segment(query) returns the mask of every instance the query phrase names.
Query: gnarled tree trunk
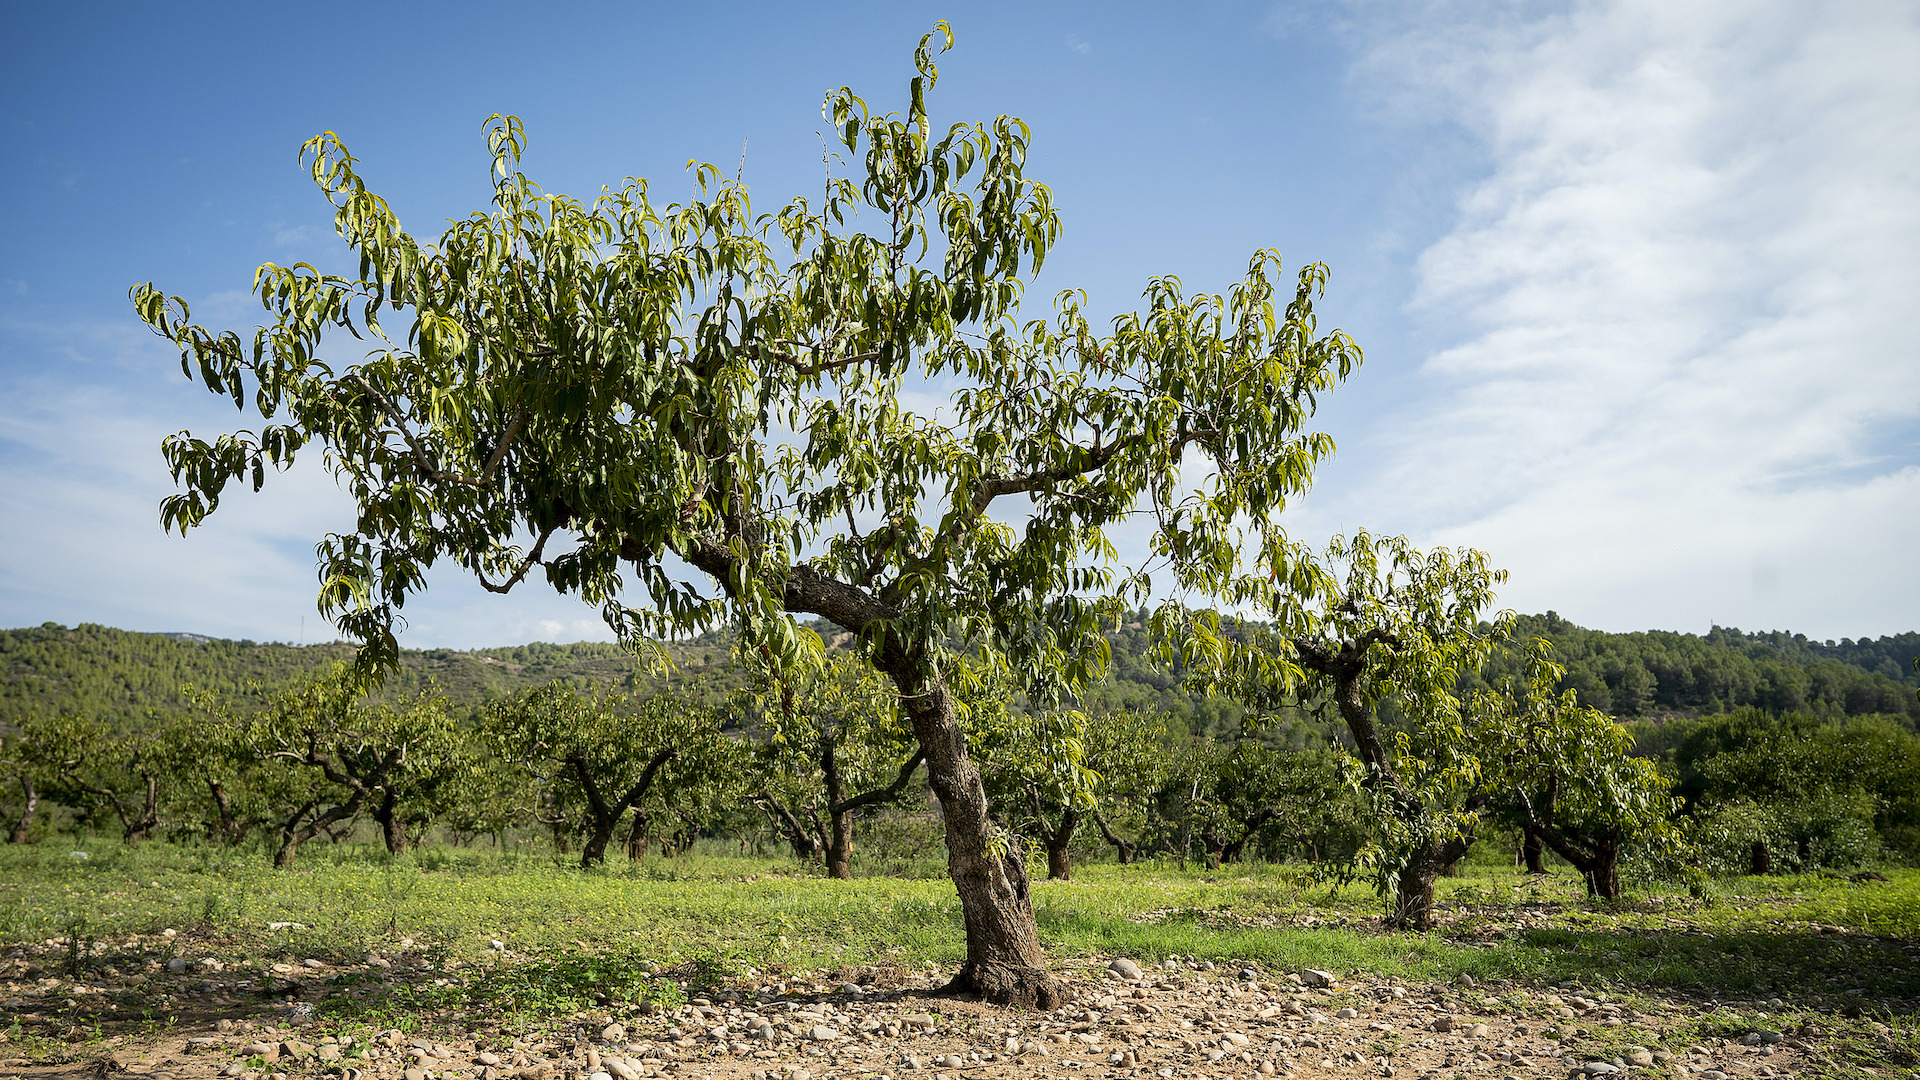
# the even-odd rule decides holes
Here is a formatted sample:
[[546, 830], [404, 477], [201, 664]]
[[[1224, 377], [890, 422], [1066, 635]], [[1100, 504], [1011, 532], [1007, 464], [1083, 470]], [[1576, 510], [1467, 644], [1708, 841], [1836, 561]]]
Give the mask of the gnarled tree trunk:
[[877, 657], [880, 668], [895, 682], [924, 757], [933, 790], [941, 805], [949, 859], [949, 871], [960, 898], [967, 939], [967, 958], [945, 992], [974, 992], [993, 1002], [1049, 1010], [1072, 1000], [1072, 990], [1047, 970], [1045, 954], [1039, 943], [1024, 860], [1016, 837], [990, 820], [986, 791], [978, 771], [967, 755], [965, 741], [945, 682], [924, 672], [923, 659], [890, 640]]

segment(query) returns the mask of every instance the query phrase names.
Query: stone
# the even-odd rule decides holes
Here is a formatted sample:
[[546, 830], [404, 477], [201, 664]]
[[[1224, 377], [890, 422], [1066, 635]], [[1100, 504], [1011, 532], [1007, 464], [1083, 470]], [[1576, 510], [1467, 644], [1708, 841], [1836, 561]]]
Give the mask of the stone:
[[613, 1080], [613, 1077], [608, 1072], [602, 1071], [596, 1071], [589, 1075], [588, 1080]]
[[1587, 1062], [1577, 1070], [1588, 1077], [1607, 1075], [1619, 1071], [1614, 1065], [1603, 1061]]
[[1476, 1024], [1469, 1028], [1466, 1034], [1472, 1038], [1484, 1038], [1489, 1034], [1490, 1028], [1485, 1024]]
[[909, 1014], [901, 1018], [901, 1022], [911, 1027], [932, 1030], [936, 1025], [936, 1018], [930, 1014], [924, 1013]]
[[841, 1037], [840, 1032], [833, 1028], [825, 1025], [815, 1025], [809, 1033], [812, 1040], [818, 1042], [829, 1042]]
[[222, 1071], [221, 1075], [225, 1077], [238, 1077], [243, 1075], [247, 1071], [244, 1062], [232, 1062]]
[[264, 1058], [270, 1063], [278, 1060], [280, 1055], [278, 1045], [264, 1042], [256, 1042], [247, 1045], [242, 1051], [245, 1056], [252, 1057], [256, 1056]]
[[1258, 973], [1251, 967], [1241, 969], [1238, 974], [1241, 981], [1251, 981], [1258, 978]]
[[304, 1056], [312, 1051], [312, 1046], [298, 1040], [286, 1040], [281, 1042], [279, 1047], [282, 1057], [297, 1058]]
[[1124, 980], [1136, 980], [1143, 977], [1143, 971], [1135, 962], [1119, 957], [1110, 963], [1108, 970]]
[[428, 1080], [427, 1073], [425, 1069], [417, 1067], [405, 1069], [402, 1074], [403, 1080]]
[[180, 974], [185, 973], [188, 967], [188, 961], [182, 957], [175, 957], [167, 961], [166, 967], [169, 972], [175, 974]]
[[1454, 1026], [1454, 1022], [1452, 1018], [1445, 1016], [1435, 1018], [1431, 1023], [1430, 1026], [1433, 1031], [1445, 1033], [1453, 1030]]
[[613, 1023], [603, 1028], [600, 1034], [600, 1039], [606, 1043], [622, 1042], [626, 1039], [627, 1031], [623, 1024]]
[[501, 1062], [501, 1057], [490, 1052], [483, 1052], [476, 1055], [475, 1059], [476, 1063], [485, 1066], [498, 1066]]
[[1355, 1018], [1359, 1015], [1356, 1010], [1352, 1008], [1343, 1008], [1335, 1012], [1334, 1017], [1341, 1019], [1351, 1019]]
[[1332, 972], [1316, 969], [1302, 969], [1298, 974], [1302, 984], [1311, 987], [1333, 987], [1338, 979]]
[[1641, 1067], [1649, 1067], [1655, 1064], [1655, 1059], [1653, 1054], [1643, 1048], [1630, 1048], [1626, 1056], [1626, 1061], [1631, 1065]]

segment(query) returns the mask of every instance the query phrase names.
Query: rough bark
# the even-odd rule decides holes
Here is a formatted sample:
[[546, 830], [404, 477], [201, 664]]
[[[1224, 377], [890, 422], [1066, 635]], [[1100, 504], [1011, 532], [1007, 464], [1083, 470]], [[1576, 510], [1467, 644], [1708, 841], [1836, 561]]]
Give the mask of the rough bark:
[[1387, 922], [1392, 928], [1424, 931], [1432, 928], [1436, 880], [1447, 873], [1469, 850], [1473, 839], [1469, 836], [1453, 838], [1443, 843], [1430, 843], [1414, 851], [1399, 872], [1393, 908]]
[[838, 768], [837, 745], [834, 737], [828, 736], [821, 739], [822, 767], [828, 806], [828, 834], [825, 849], [825, 863], [829, 877], [838, 880], [851, 880], [852, 811], [845, 807], [846, 799], [843, 779]]
[[366, 791], [355, 791], [349, 800], [310, 820], [306, 820], [308, 815], [319, 803], [313, 802], [306, 803], [282, 822], [279, 831], [279, 843], [272, 863], [276, 869], [288, 869], [293, 865], [299, 844], [329, 830], [334, 824], [352, 819], [360, 812], [367, 796]]
[[150, 772], [142, 772], [143, 792], [137, 810], [131, 800], [124, 798], [113, 788], [91, 786], [83, 783], [74, 783], [78, 790], [105, 799], [113, 808], [123, 827], [123, 843], [130, 844], [150, 837], [158, 822], [158, 775]]
[[1520, 799], [1522, 808], [1527, 816], [1526, 831], [1568, 862], [1583, 876], [1589, 895], [1605, 899], [1616, 899], [1620, 892], [1618, 868], [1622, 845], [1618, 830], [1603, 828], [1589, 833], [1575, 833], [1562, 828], [1551, 819], [1557, 801], [1557, 781], [1547, 790], [1538, 810], [1534, 801], [1523, 791]]
[[822, 847], [813, 834], [792, 810], [770, 795], [764, 792], [754, 797], [754, 801], [785, 836], [792, 849], [796, 859], [805, 862], [821, 856]]
[[8, 842], [12, 844], [26, 844], [36, 814], [40, 796], [38, 790], [30, 776], [23, 774], [18, 777], [23, 790], [23, 810], [10, 831]]
[[[1333, 699], [1368, 770], [1365, 785], [1384, 788], [1395, 814], [1408, 824], [1417, 823], [1428, 810], [1400, 780], [1374, 720], [1361, 683], [1370, 650], [1377, 645], [1395, 646], [1395, 637], [1375, 629], [1333, 649], [1308, 640], [1294, 642], [1303, 666], [1334, 679]], [[1423, 930], [1431, 928], [1435, 881], [1449, 867], [1465, 855], [1473, 840], [1470, 833], [1444, 841], [1430, 842], [1410, 853], [1397, 878], [1394, 903], [1387, 920], [1388, 928]]]
[[1039, 943], [1024, 861], [1017, 839], [989, 819], [987, 795], [978, 770], [970, 760], [948, 688], [943, 681], [925, 674], [921, 658], [889, 641], [879, 658], [883, 670], [894, 680], [925, 758], [933, 791], [942, 805], [950, 869], [961, 903], [967, 938], [967, 959], [943, 991], [949, 993], [975, 992], [991, 1002], [1049, 1010], [1073, 1000], [1070, 988], [1047, 970], [1045, 954]]
[[1765, 876], [1771, 874], [1771, 860], [1769, 847], [1765, 840], [1754, 840], [1750, 848], [1750, 873], [1755, 876]]

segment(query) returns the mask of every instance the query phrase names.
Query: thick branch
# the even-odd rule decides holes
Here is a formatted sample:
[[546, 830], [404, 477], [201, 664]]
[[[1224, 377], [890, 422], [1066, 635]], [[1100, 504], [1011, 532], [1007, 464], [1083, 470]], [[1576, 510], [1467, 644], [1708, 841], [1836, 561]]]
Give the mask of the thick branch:
[[899, 797], [925, 758], [925, 750], [918, 750], [902, 765], [896, 778], [888, 787], [870, 791], [843, 801], [836, 806], [837, 812], [847, 812], [873, 805], [891, 802]]

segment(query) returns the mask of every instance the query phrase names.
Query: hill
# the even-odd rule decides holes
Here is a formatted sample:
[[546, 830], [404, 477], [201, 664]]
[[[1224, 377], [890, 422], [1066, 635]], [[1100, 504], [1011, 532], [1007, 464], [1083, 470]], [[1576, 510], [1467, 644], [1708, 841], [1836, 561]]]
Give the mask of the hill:
[[[1568, 670], [1564, 685], [1578, 691], [1582, 701], [1627, 720], [1707, 715], [1742, 706], [1827, 716], [1891, 713], [1920, 725], [1919, 633], [1825, 643], [1783, 632], [1753, 633], [1721, 627], [1704, 636], [1662, 631], [1616, 634], [1578, 627], [1550, 611], [1518, 620], [1521, 635], [1548, 637]], [[30, 712], [77, 712], [128, 725], [184, 705], [184, 685], [234, 694], [252, 684], [273, 687], [352, 656], [352, 646], [337, 643], [302, 646], [217, 639], [186, 633], [136, 633], [87, 623], [70, 628], [51, 623], [0, 632], [0, 731]], [[459, 704], [473, 705], [560, 678], [645, 694], [668, 684], [721, 693], [744, 682], [722, 634], [667, 645], [674, 669], [664, 675], [650, 674], [642, 661], [613, 643], [531, 644], [478, 650], [406, 650], [386, 692], [403, 694], [432, 684]], [[1237, 729], [1243, 711], [1235, 703], [1183, 692], [1174, 676], [1147, 663], [1148, 635], [1137, 620], [1114, 633], [1114, 665], [1108, 681], [1087, 691], [1085, 705], [1158, 708], [1168, 713], [1175, 735], [1220, 736]]]

